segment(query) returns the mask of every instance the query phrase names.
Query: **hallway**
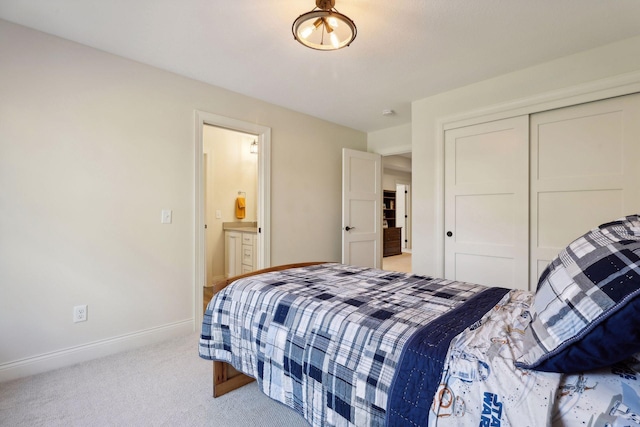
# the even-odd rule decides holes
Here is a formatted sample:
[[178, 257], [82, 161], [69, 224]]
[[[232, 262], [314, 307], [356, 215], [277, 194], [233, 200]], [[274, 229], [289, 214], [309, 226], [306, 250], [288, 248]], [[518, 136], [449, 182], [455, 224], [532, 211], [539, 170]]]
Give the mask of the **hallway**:
[[394, 271], [411, 273], [412, 269], [411, 267], [412, 255], [413, 254], [405, 252], [399, 255], [384, 257], [382, 263], [382, 269], [388, 271]]

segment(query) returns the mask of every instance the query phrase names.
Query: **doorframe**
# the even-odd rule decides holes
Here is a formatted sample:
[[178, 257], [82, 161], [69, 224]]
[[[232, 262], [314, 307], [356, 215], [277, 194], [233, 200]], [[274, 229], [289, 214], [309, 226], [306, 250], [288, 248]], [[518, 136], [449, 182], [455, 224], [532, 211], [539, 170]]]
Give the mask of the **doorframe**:
[[444, 235], [445, 231], [444, 216], [444, 171], [445, 132], [451, 129], [523, 115], [529, 115], [544, 111], [576, 105], [634, 93], [640, 92], [640, 72], [636, 71], [620, 75], [539, 94], [532, 95], [524, 98], [493, 105], [441, 118], [436, 121], [435, 174], [435, 196], [434, 200], [435, 218], [435, 270], [434, 275], [438, 277], [444, 277], [444, 250], [445, 242]]
[[[412, 254], [413, 246], [413, 233], [412, 229], [413, 221], [413, 213], [412, 208], [413, 202], [412, 198], [413, 174], [413, 159], [412, 157], [411, 174], [411, 181], [395, 180], [396, 185], [399, 184], [407, 185], [409, 189], [409, 196], [405, 208], [405, 212], [408, 212], [410, 225], [408, 231], [411, 236], [409, 240], [411, 247], [405, 251]], [[399, 155], [410, 153], [413, 153], [412, 146], [399, 146], [395, 147], [389, 147], [379, 150], [374, 151], [381, 155], [383, 159], [388, 156]], [[384, 182], [384, 160], [383, 162], [382, 173]]]
[[[411, 208], [411, 182], [403, 180], [396, 180], [396, 200], [398, 197], [397, 189], [400, 185], [405, 187], [404, 201], [405, 207], [404, 206], [406, 216], [404, 223], [405, 223], [404, 230], [405, 238], [406, 242], [401, 242], [409, 247], [403, 247], [403, 252], [411, 253], [412, 251], [411, 224], [412, 220], [411, 215], [412, 215]], [[396, 224], [398, 223], [396, 215]]]
[[197, 331], [203, 315], [203, 285], [206, 277], [205, 248], [206, 241], [205, 234], [203, 167], [204, 154], [203, 145], [203, 125], [209, 125], [227, 129], [233, 131], [257, 135], [258, 149], [258, 172], [257, 219], [259, 231], [257, 235], [257, 269], [270, 267], [270, 199], [270, 182], [271, 128], [261, 125], [197, 110], [195, 110], [194, 157], [194, 253], [193, 296], [194, 330]]

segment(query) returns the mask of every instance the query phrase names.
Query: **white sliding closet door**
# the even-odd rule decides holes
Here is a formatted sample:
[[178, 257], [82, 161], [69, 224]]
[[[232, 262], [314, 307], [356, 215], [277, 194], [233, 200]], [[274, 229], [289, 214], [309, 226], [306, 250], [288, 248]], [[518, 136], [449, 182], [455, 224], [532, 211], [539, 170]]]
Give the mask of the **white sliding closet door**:
[[589, 229], [602, 223], [622, 216], [640, 212], [640, 93], [534, 114], [531, 118], [531, 285], [535, 289], [539, 275], [562, 248]]
[[445, 131], [445, 278], [500, 287], [527, 289], [529, 277], [528, 265], [529, 261], [528, 221], [529, 191], [528, 184], [529, 174], [528, 115]]

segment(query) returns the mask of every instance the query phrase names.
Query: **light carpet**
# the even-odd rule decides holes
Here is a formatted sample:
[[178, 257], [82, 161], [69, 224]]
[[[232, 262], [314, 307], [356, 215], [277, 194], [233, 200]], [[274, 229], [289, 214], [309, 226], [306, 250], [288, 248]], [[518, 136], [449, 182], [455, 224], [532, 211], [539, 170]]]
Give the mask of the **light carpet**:
[[308, 423], [294, 411], [270, 399], [259, 391], [255, 382], [216, 399], [212, 399], [212, 363], [198, 357], [198, 334], [191, 334], [139, 349], [121, 353], [53, 371], [0, 384], [0, 425], [5, 426], [221, 426], [308, 427]]
[[382, 269], [388, 271], [395, 271], [399, 272], [412, 273], [412, 254], [406, 252], [399, 255], [384, 257], [382, 263], [383, 266]]

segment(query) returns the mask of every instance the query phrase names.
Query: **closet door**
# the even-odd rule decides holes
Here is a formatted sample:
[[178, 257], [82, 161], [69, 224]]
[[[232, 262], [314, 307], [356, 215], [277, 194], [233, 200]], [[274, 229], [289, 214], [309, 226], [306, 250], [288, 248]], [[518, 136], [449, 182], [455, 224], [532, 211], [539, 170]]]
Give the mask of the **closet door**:
[[540, 275], [549, 262], [570, 242], [595, 226], [622, 216], [640, 212], [640, 102], [640, 94], [635, 94], [531, 115], [531, 288], [535, 289]]
[[501, 287], [527, 289], [529, 277], [528, 208], [529, 203], [528, 182], [529, 176], [528, 115], [445, 131], [445, 278]]

